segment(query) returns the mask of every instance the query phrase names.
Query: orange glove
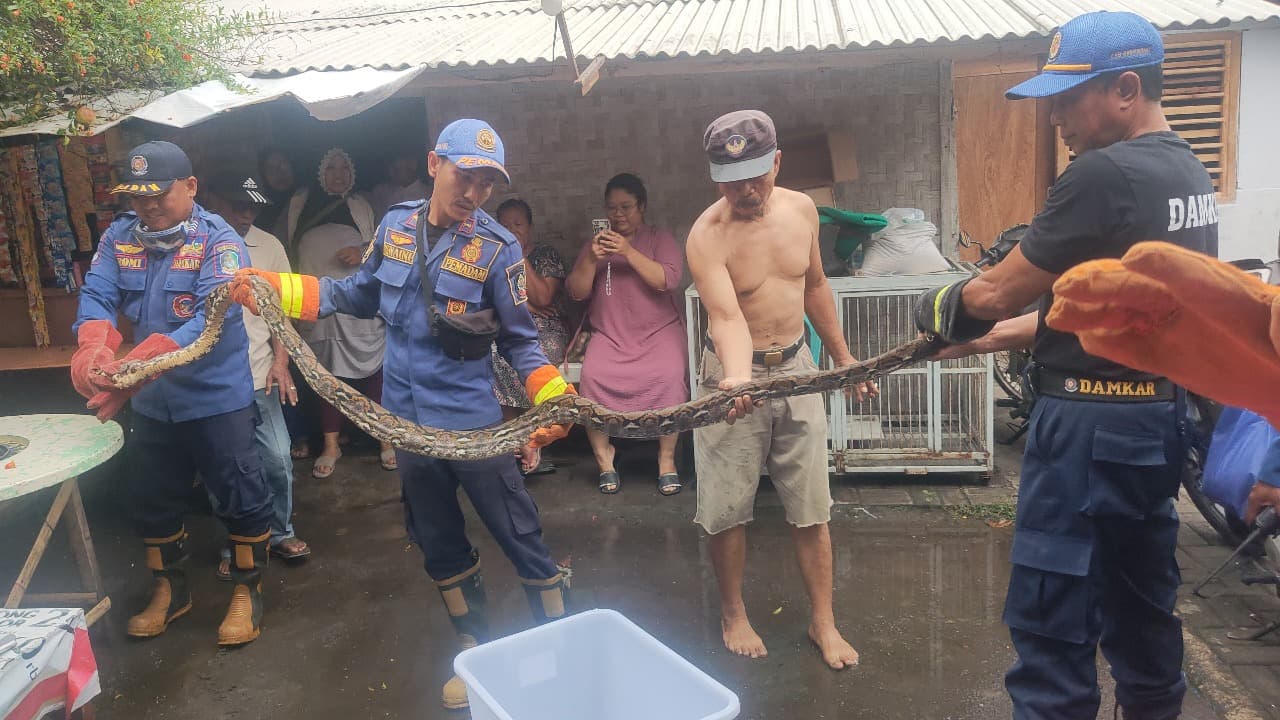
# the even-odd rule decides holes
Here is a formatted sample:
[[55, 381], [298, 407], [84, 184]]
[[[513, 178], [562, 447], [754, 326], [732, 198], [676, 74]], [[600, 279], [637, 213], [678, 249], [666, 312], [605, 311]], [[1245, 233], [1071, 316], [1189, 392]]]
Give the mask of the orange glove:
[[[113, 388], [101, 381], [94, 381], [99, 391], [91, 397], [86, 407], [91, 410], [95, 410], [99, 420], [104, 423], [116, 415], [133, 395], [137, 393], [144, 383], [125, 389]], [[147, 360], [178, 349], [178, 344], [165, 334], [153, 333], [120, 360], [109, 363], [101, 368], [101, 375], [109, 375], [119, 372], [124, 362]]]
[[1280, 287], [1268, 286], [1258, 278], [1212, 258], [1167, 243], [1147, 242], [1134, 245], [1121, 260], [1096, 260], [1072, 268], [1054, 284], [1055, 302], [1046, 320], [1050, 328], [1078, 334], [1085, 351], [1137, 369], [1162, 375], [1190, 390], [1232, 406], [1250, 409], [1280, 426], [1280, 395], [1272, 390], [1280, 385]]
[[122, 336], [109, 320], [102, 319], [85, 321], [77, 330], [78, 348], [71, 359], [70, 370], [72, 382], [77, 392], [87, 399], [93, 397], [99, 390], [92, 380], [93, 374], [105, 365], [114, 361], [116, 352], [121, 344]]
[[[568, 383], [554, 366], [548, 364], [536, 369], [526, 380], [526, 391], [535, 406], [555, 397], [566, 394], [577, 394], [572, 385]], [[530, 444], [539, 448], [544, 447], [567, 436], [571, 426], [562, 424], [538, 429], [530, 435]]]
[[240, 269], [232, 280], [230, 293], [233, 301], [246, 307], [255, 315], [260, 314], [249, 280], [255, 275], [266, 279], [272, 286], [280, 297], [280, 304], [286, 316], [306, 321], [315, 321], [318, 317], [320, 294], [318, 278], [314, 276], [288, 273], [277, 273], [251, 268]]

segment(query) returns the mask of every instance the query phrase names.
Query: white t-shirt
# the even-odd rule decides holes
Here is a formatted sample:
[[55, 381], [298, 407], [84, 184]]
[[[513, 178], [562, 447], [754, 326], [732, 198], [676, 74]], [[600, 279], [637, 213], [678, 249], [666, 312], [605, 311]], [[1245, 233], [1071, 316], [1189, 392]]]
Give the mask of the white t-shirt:
[[[248, 339], [248, 353], [255, 391], [260, 391], [266, 388], [267, 376], [274, 359], [268, 327], [261, 318], [251, 313], [245, 307], [244, 312], [244, 324]], [[273, 272], [286, 273], [292, 272], [286, 251], [280, 241], [272, 234], [253, 226], [244, 238], [249, 254], [252, 267]]]

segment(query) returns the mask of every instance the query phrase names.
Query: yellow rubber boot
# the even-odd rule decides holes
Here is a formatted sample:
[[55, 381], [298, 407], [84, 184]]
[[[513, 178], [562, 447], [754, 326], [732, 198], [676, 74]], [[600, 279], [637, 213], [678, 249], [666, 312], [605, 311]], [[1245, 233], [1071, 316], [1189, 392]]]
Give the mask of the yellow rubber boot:
[[230, 604], [218, 632], [218, 644], [222, 646], [237, 646], [251, 642], [260, 635], [263, 610], [262, 597], [262, 572], [267, 564], [269, 531], [258, 536], [250, 537], [231, 535], [232, 555], [231, 575], [234, 586]]
[[127, 630], [129, 636], [137, 638], [151, 638], [162, 634], [171, 622], [184, 615], [191, 609], [191, 599], [184, 568], [187, 558], [185, 546], [187, 535], [184, 529], [167, 538], [143, 538], [146, 549], [146, 564], [153, 574], [153, 582], [150, 600], [146, 608], [129, 619]]

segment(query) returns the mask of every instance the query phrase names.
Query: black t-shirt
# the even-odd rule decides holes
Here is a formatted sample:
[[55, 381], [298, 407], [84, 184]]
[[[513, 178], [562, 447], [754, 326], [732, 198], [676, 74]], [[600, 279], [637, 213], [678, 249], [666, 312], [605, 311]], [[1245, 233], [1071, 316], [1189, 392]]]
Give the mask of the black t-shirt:
[[[1084, 153], [1072, 161], [1052, 187], [1044, 208], [1034, 219], [1021, 244], [1023, 254], [1036, 267], [1058, 275], [1087, 260], [1122, 257], [1133, 244], [1151, 239], [1168, 242], [1216, 257], [1218, 248], [1218, 217], [1215, 194], [1208, 173], [1187, 144], [1173, 132], [1156, 132]], [[1076, 335], [1047, 328], [1044, 319], [1054, 299], [1050, 292], [1041, 299], [1037, 334], [1032, 354], [1038, 363], [1052, 370], [1108, 379], [1148, 380], [1154, 377], [1084, 352]]]

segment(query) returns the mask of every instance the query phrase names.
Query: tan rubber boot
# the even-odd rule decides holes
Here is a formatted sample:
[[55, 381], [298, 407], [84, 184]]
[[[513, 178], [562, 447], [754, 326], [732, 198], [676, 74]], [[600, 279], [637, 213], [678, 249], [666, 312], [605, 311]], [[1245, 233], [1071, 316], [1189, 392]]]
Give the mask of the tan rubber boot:
[[545, 580], [532, 580], [520, 578], [536, 623], [540, 625], [562, 618], [566, 615], [566, 597], [568, 593], [572, 573], [570, 569], [558, 567], [558, 574]]
[[[489, 634], [486, 611], [486, 600], [478, 556], [475, 565], [458, 575], [437, 582], [437, 586], [458, 636], [461, 649], [466, 650], [488, 641]], [[455, 710], [468, 708], [469, 704], [465, 683], [455, 674], [443, 687], [442, 702], [445, 708]]]
[[218, 645], [223, 646], [235, 646], [249, 643], [260, 635], [263, 609], [262, 598], [262, 572], [267, 564], [269, 531], [254, 537], [229, 535], [232, 548], [232, 561], [231, 574], [234, 585], [230, 606], [218, 630]]
[[184, 529], [167, 538], [144, 538], [147, 567], [153, 572], [153, 583], [150, 600], [146, 608], [128, 620], [127, 635], [137, 638], [151, 638], [162, 634], [171, 622], [184, 615], [191, 609], [191, 599], [184, 568], [187, 558], [185, 544], [187, 537]]

